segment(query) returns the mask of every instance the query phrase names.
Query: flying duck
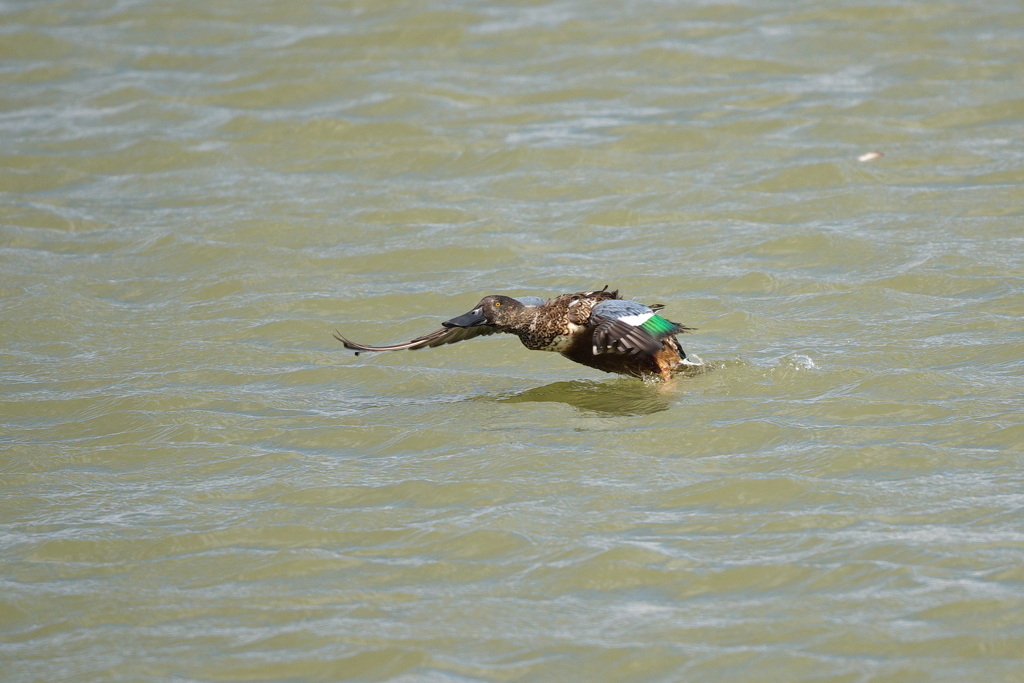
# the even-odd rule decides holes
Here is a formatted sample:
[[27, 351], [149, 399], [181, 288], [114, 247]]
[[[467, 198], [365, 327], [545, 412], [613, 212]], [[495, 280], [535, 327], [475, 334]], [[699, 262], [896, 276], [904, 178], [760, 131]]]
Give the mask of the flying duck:
[[356, 351], [388, 351], [434, 347], [501, 332], [517, 335], [527, 349], [557, 352], [572, 361], [607, 372], [639, 377], [653, 377], [668, 380], [679, 368], [700, 364], [687, 361], [685, 354], [675, 335], [694, 329], [669, 321], [657, 313], [664, 305], [658, 304], [649, 306], [633, 300], [620, 298], [617, 290], [609, 291], [607, 286], [601, 290], [563, 294], [547, 300], [536, 296], [511, 297], [502, 295], [487, 295], [471, 311], [441, 323], [443, 328], [403, 343], [381, 346], [372, 346], [354, 343], [335, 330], [334, 337], [347, 348]]

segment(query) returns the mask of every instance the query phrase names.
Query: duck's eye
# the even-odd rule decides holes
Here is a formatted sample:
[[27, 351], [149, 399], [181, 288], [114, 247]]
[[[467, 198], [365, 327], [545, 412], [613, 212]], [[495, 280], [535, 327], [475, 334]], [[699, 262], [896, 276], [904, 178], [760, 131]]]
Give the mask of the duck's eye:
[[575, 303], [575, 302], [579, 301], [579, 296], [574, 296], [571, 298], [571, 302]]
[[494, 302], [494, 306], [496, 307], [500, 307], [501, 305], [501, 303], [499, 302]]

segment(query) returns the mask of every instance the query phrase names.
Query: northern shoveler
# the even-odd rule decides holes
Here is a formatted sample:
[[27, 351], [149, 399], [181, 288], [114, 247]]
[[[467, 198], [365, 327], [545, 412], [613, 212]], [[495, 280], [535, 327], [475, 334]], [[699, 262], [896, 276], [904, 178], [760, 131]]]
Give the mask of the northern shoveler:
[[558, 352], [568, 359], [599, 370], [638, 377], [653, 376], [667, 380], [680, 368], [699, 364], [689, 362], [675, 335], [692, 329], [665, 319], [657, 312], [664, 307], [660, 304], [648, 306], [636, 301], [620, 298], [617, 290], [609, 292], [607, 286], [602, 290], [563, 294], [548, 300], [535, 296], [512, 297], [500, 295], [487, 295], [471, 311], [441, 323], [443, 328], [404, 343], [381, 346], [369, 346], [352, 342], [336, 330], [334, 335], [346, 348], [357, 351], [388, 351], [434, 347], [501, 332], [515, 334], [528, 349]]

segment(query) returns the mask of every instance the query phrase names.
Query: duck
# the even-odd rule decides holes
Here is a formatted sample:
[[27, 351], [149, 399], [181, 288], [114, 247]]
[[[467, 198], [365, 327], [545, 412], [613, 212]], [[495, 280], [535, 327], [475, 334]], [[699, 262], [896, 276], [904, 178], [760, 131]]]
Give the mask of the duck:
[[662, 304], [646, 305], [635, 300], [620, 297], [618, 290], [609, 291], [607, 285], [600, 290], [565, 293], [548, 299], [537, 296], [508, 296], [496, 294], [485, 296], [470, 311], [442, 322], [440, 329], [403, 343], [375, 346], [355, 343], [336, 330], [333, 337], [354, 352], [379, 352], [431, 348], [498, 333], [515, 334], [527, 349], [559, 353], [569, 360], [604, 372], [667, 381], [680, 370], [701, 364], [689, 361], [676, 336], [694, 329], [671, 321], [661, 316]]

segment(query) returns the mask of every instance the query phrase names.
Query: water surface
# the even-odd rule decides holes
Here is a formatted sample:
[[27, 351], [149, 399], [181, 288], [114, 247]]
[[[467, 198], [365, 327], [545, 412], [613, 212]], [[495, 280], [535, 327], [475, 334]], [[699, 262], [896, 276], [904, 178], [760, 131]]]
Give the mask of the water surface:
[[[0, 402], [0, 668], [6, 681], [418, 680], [1024, 681], [1024, 257], [1024, 59], [1024, 11], [1017, 2], [483, 2], [79, 1], [0, 2]], [[470, 308], [484, 293], [551, 295], [607, 285], [665, 309], [666, 317], [699, 328], [683, 344], [715, 370], [662, 388], [603, 374], [497, 336], [428, 351], [352, 356], [330, 337], [334, 327], [365, 344], [407, 340]]]

